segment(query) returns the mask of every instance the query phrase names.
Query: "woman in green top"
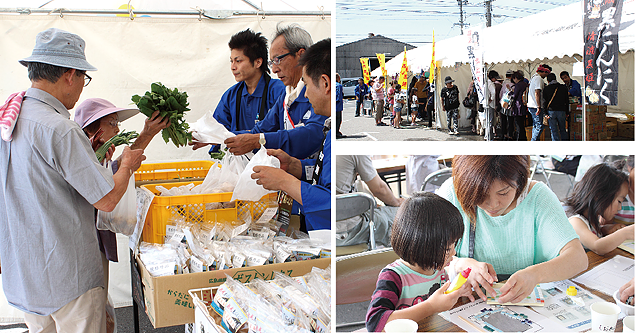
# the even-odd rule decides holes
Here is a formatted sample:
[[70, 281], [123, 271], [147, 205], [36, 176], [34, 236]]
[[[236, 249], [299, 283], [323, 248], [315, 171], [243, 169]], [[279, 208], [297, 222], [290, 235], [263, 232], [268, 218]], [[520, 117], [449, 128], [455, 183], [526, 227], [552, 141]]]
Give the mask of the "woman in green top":
[[463, 236], [456, 246], [457, 257], [452, 263], [456, 272], [469, 267], [473, 268], [468, 280], [482, 300], [487, 298], [478, 286], [482, 286], [490, 293], [495, 293], [491, 285], [498, 281], [497, 274], [510, 275], [508, 280], [502, 288], [500, 301], [517, 303], [531, 293], [536, 284], [571, 278], [588, 267], [588, 259], [576, 233], [571, 226], [559, 201], [553, 192], [543, 183], [529, 180], [530, 156], [454, 156], [453, 163], [453, 177], [442, 185], [438, 194], [454, 204], [463, 216], [465, 226]]

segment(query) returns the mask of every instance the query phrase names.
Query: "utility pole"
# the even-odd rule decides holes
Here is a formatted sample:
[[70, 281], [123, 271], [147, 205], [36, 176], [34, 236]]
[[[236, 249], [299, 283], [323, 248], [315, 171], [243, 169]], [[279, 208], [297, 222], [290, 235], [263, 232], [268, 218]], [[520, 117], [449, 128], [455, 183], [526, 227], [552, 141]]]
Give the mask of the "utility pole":
[[485, 0], [484, 3], [485, 3], [486, 13], [486, 27], [491, 27], [491, 4], [493, 0]]
[[465, 34], [464, 33], [463, 29], [464, 27], [470, 25], [466, 23], [465, 24], [463, 11], [463, 7], [464, 3], [466, 5], [468, 4], [468, 0], [457, 0], [458, 4], [459, 4], [460, 14], [460, 18], [459, 23], [455, 23], [454, 26], [459, 25], [461, 30], [461, 35]]

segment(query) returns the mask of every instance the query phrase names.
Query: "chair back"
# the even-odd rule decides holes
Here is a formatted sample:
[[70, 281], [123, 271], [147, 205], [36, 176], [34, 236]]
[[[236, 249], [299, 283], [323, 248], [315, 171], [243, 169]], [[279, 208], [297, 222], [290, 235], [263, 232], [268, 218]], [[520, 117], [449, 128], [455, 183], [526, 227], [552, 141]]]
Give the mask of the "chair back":
[[429, 184], [440, 186], [449, 178], [452, 176], [452, 168], [445, 168], [433, 172], [428, 175], [425, 179], [421, 188], [421, 191], [425, 191], [426, 186]]
[[372, 212], [376, 204], [374, 197], [364, 192], [355, 192], [353, 193], [341, 194], [336, 196], [336, 221], [344, 220], [356, 216], [360, 215], [365, 212], [371, 210], [371, 221], [372, 219]]
[[381, 270], [387, 265], [399, 258], [391, 248], [384, 248], [336, 258], [336, 304], [351, 304], [370, 300], [375, 289], [378, 276]]

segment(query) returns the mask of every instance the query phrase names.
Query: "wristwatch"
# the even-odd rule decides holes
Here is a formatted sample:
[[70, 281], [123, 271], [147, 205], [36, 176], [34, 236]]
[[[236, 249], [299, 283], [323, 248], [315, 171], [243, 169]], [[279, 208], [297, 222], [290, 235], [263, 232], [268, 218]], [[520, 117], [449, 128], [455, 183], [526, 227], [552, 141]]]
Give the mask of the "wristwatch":
[[266, 143], [266, 141], [264, 133], [260, 133], [260, 136], [259, 141], [260, 145], [264, 146]]

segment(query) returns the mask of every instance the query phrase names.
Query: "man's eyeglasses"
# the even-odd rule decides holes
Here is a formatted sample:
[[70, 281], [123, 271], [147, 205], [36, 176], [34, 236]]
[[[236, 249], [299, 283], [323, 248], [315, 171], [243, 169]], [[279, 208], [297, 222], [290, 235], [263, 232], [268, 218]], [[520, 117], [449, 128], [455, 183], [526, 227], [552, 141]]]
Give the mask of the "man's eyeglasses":
[[84, 87], [85, 87], [90, 83], [92, 79], [88, 74], [84, 72], [83, 75], [84, 73], [84, 82], [85, 80]]
[[285, 57], [289, 55], [296, 53], [294, 52], [289, 52], [279, 56], [273, 57], [273, 59], [268, 62], [268, 66], [270, 67], [274, 65], [279, 65], [281, 60]]

